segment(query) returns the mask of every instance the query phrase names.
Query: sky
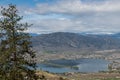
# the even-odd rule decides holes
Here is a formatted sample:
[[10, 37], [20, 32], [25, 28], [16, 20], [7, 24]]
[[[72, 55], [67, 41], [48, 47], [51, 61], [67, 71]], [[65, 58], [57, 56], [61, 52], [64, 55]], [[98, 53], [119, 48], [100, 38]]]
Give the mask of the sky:
[[[28, 22], [29, 24], [33, 24], [26, 32], [34, 33], [43, 34], [54, 32], [66, 32], [83, 33], [87, 33], [102, 34], [106, 34], [119, 33], [120, 31], [120, 0], [0, 0], [0, 6], [7, 6], [11, 3], [16, 5], [19, 11], [19, 13], [22, 17], [23, 15], [23, 22]], [[0, 16], [1, 18], [1, 14]]]

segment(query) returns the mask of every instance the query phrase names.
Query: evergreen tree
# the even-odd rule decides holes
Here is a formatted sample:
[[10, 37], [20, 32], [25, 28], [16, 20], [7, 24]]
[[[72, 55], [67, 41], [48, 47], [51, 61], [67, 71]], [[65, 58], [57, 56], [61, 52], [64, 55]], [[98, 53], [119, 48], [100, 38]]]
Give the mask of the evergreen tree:
[[29, 26], [27, 23], [24, 23], [24, 24], [20, 22], [22, 18], [22, 17], [18, 15], [18, 10], [17, 10], [15, 5], [10, 4], [8, 8], [2, 8], [1, 12], [2, 18], [0, 18], [0, 80], [36, 80], [35, 70], [36, 68], [35, 57], [35, 53], [32, 49], [31, 42], [30, 40], [31, 36], [27, 33], [25, 33], [25, 29], [26, 31]]

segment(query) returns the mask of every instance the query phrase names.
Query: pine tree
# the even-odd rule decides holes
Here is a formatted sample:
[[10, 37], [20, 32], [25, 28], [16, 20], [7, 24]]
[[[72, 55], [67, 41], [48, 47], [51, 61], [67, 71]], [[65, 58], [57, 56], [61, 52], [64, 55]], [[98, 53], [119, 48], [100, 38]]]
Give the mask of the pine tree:
[[35, 70], [36, 68], [35, 57], [35, 53], [32, 49], [31, 42], [30, 40], [31, 36], [27, 33], [25, 33], [25, 29], [26, 31], [29, 26], [27, 23], [21, 23], [22, 17], [18, 15], [18, 10], [17, 10], [15, 5], [10, 4], [9, 7], [5, 8], [2, 7], [1, 13], [2, 17], [1, 19], [0, 17], [0, 80], [36, 80]]

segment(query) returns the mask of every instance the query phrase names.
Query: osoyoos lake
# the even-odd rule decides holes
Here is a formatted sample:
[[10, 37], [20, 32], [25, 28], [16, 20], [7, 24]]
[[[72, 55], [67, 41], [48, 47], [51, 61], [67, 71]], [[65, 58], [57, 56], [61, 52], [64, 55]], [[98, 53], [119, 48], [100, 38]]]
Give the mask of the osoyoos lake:
[[109, 61], [102, 59], [96, 59], [84, 58], [82, 59], [70, 60], [62, 59], [56, 60], [52, 60], [46, 61], [40, 64], [38, 64], [38, 68], [36, 69], [46, 71], [53, 73], [58, 73], [73, 72], [78, 72], [89, 73], [103, 71], [108, 71], [108, 67]]

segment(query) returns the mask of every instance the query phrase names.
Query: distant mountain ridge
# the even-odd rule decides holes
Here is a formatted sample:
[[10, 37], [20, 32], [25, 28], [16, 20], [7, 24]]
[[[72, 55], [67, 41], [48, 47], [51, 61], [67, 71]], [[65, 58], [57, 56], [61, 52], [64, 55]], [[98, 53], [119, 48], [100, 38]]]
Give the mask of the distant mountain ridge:
[[29, 33], [30, 36], [38, 36], [40, 34], [34, 33]]
[[36, 36], [33, 37], [32, 40], [34, 48], [39, 51], [39, 50], [52, 51], [69, 51], [71, 50], [78, 51], [82, 49], [87, 50], [98, 50], [113, 49], [119, 49], [120, 47], [120, 39], [116, 38], [112, 37], [114, 36], [102, 35], [104, 36], [100, 35], [83, 35], [75, 33], [63, 32], [55, 32], [57, 33], [43, 34]]

